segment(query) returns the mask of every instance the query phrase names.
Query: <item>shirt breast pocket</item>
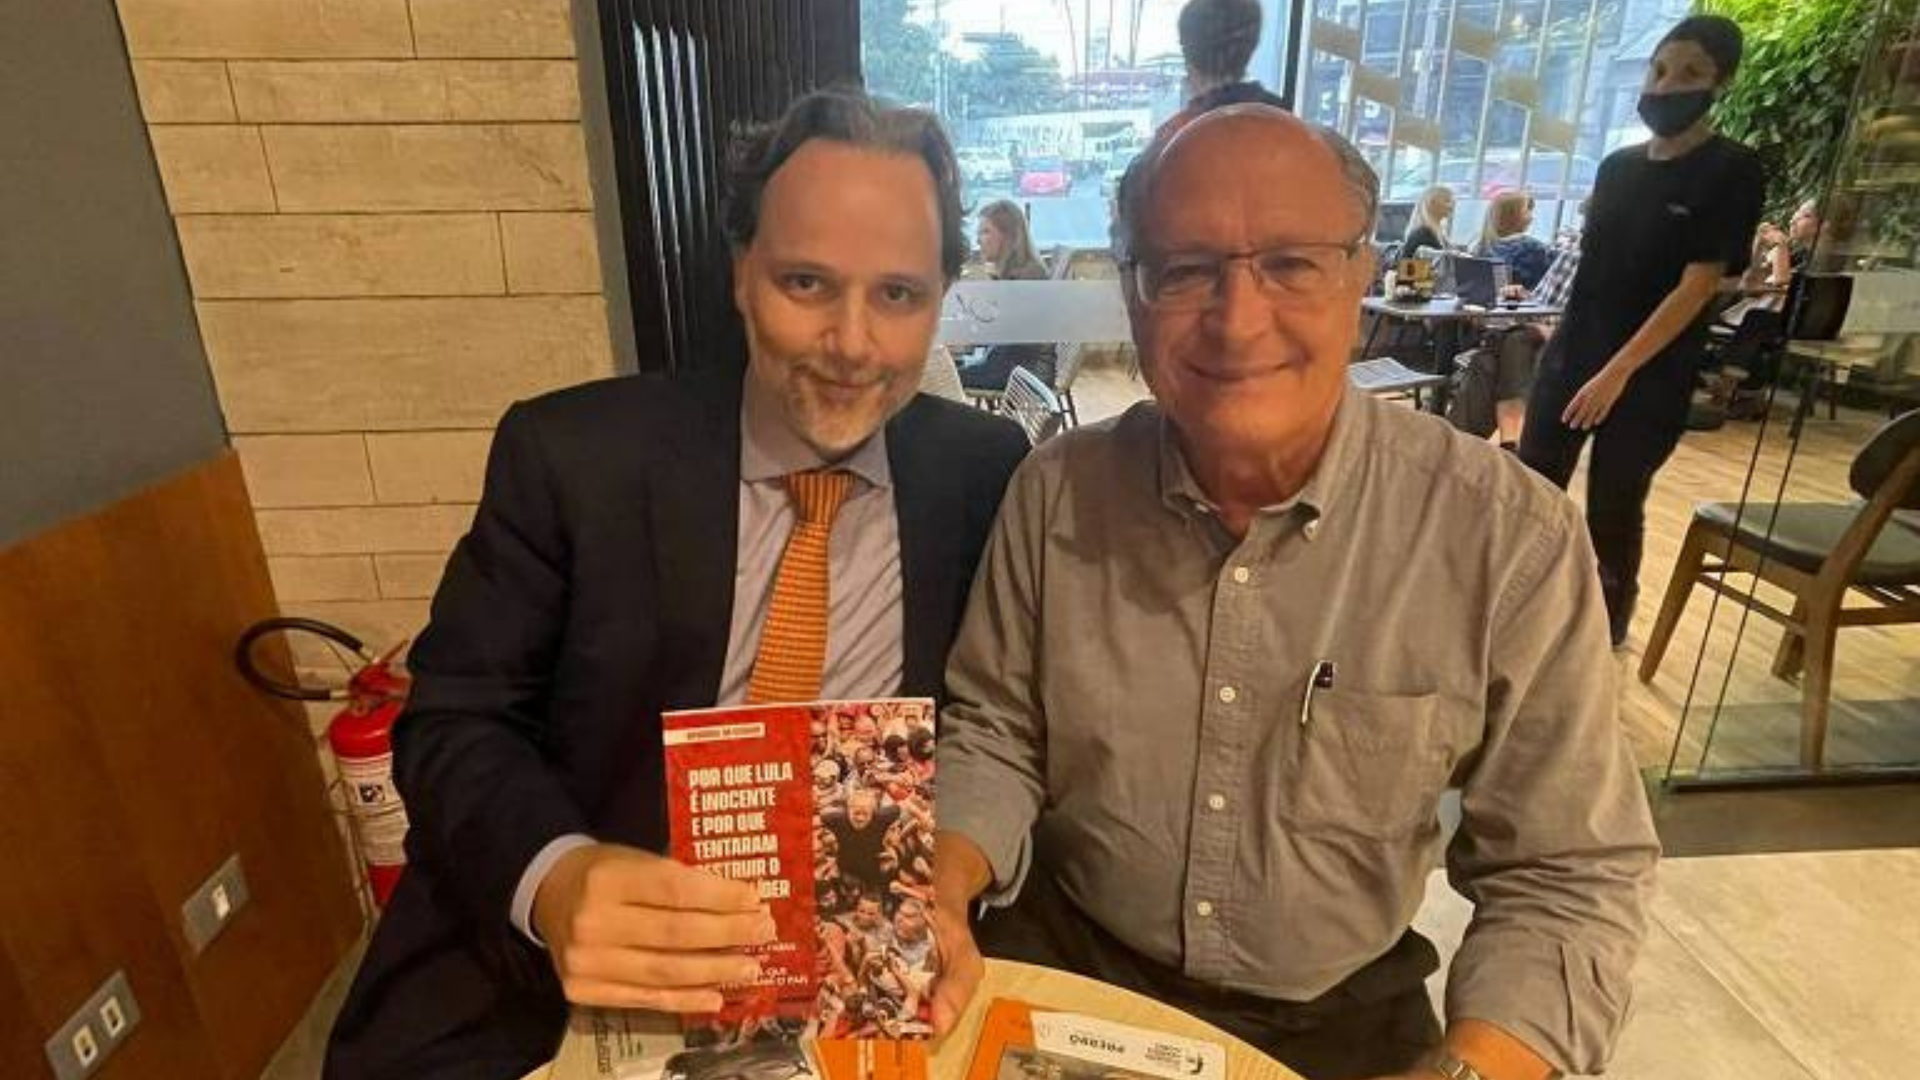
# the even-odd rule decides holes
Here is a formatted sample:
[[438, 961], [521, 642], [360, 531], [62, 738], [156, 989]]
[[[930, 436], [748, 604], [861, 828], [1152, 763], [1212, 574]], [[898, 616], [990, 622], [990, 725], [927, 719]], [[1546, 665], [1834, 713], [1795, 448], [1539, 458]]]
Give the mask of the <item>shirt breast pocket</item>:
[[1375, 839], [1405, 838], [1433, 822], [1436, 804], [1457, 761], [1477, 739], [1478, 718], [1463, 702], [1437, 694], [1386, 694], [1344, 689], [1317, 691], [1313, 696], [1309, 721], [1298, 733], [1293, 752], [1293, 775], [1280, 802], [1282, 813], [1301, 830], [1353, 834]]

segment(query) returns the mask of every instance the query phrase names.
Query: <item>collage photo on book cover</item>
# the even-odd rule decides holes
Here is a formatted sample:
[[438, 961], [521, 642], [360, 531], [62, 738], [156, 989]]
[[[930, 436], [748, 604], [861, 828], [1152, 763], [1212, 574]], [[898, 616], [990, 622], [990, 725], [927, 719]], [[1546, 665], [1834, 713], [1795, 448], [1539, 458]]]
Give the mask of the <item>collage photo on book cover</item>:
[[934, 744], [932, 704], [919, 700], [831, 703], [815, 707], [811, 717], [810, 742], [814, 799], [814, 876], [820, 982], [820, 1036], [831, 1038], [917, 1038], [930, 1036], [930, 986], [936, 972], [931, 921], [934, 832]]

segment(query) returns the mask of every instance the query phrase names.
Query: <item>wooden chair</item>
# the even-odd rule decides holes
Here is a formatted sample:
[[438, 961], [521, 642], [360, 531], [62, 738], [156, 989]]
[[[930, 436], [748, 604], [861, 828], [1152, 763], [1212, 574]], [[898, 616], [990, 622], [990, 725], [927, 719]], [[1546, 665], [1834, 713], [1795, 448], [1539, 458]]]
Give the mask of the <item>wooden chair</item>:
[[[1920, 409], [1884, 424], [1855, 457], [1848, 478], [1853, 489], [1867, 501], [1861, 504], [1783, 504], [1746, 507], [1723, 502], [1697, 506], [1637, 674], [1644, 683], [1652, 680], [1696, 582], [1783, 625], [1785, 630], [1772, 667], [1775, 675], [1787, 679], [1803, 671], [1800, 763], [1810, 771], [1822, 769], [1837, 633], [1843, 627], [1920, 623], [1920, 529], [1895, 517], [1897, 511], [1920, 509]], [[1747, 574], [1793, 594], [1792, 612], [1784, 612], [1727, 582], [1728, 574]], [[1847, 607], [1850, 593], [1872, 603]]]
[[1032, 445], [1037, 446], [1060, 432], [1064, 424], [1065, 415], [1057, 396], [1036, 374], [1024, 368], [1017, 367], [1011, 372], [1001, 403], [1001, 410], [1018, 422], [1026, 433]]

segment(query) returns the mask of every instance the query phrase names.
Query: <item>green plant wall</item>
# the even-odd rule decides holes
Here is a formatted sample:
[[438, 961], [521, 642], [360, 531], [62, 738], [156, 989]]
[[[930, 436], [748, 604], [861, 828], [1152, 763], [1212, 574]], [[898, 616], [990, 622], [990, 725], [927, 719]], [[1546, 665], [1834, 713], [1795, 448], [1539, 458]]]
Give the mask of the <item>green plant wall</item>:
[[1719, 131], [1756, 149], [1761, 154], [1768, 176], [1767, 214], [1782, 226], [1799, 201], [1823, 194], [1842, 137], [1863, 54], [1881, 0], [1703, 0], [1698, 9], [1734, 19], [1746, 34], [1746, 50], [1739, 74], [1714, 111]]

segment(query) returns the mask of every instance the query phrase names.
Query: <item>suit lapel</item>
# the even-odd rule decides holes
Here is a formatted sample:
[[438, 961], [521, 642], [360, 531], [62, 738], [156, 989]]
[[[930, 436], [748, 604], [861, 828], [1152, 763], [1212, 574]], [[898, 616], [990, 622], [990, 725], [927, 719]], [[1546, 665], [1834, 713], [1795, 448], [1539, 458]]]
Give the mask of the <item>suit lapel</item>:
[[887, 450], [894, 484], [899, 533], [903, 604], [903, 694], [942, 697], [947, 649], [957, 611], [956, 599], [967, 583], [954, 580], [962, 562], [957, 546], [965, 532], [962, 500], [955, 489], [955, 463], [933, 460], [932, 447], [919, 429], [924, 406], [918, 397], [887, 425]]
[[674, 435], [672, 450], [654, 463], [650, 484], [656, 584], [660, 603], [656, 681], [663, 689], [663, 708], [710, 707], [718, 697], [730, 631], [738, 541], [740, 455], [738, 375], [687, 375], [699, 381], [698, 397], [707, 408], [690, 411]]

